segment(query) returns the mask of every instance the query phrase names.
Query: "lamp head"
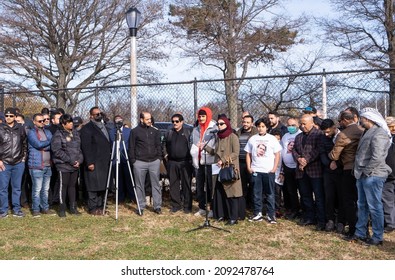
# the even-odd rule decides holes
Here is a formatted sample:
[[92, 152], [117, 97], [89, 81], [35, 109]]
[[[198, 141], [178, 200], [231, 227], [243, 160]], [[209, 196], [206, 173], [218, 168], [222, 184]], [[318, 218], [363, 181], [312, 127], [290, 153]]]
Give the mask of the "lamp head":
[[141, 13], [140, 12], [137, 8], [133, 7], [131, 9], [130, 7], [126, 13], [126, 18], [127, 24], [129, 28], [130, 32], [130, 36], [135, 37], [137, 34], [137, 30], [140, 24], [141, 17]]

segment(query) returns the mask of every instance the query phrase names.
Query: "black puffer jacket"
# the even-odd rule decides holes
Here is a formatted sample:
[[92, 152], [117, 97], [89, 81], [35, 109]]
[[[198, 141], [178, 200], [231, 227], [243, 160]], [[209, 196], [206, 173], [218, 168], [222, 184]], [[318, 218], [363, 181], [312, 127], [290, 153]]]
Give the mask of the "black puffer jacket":
[[83, 162], [83, 155], [81, 149], [81, 142], [79, 132], [74, 130], [70, 133], [61, 127], [55, 133], [51, 141], [51, 150], [53, 154], [52, 159], [58, 171], [67, 172], [72, 172], [78, 169], [73, 166], [77, 160], [80, 164]]
[[0, 160], [5, 164], [14, 165], [26, 160], [27, 148], [27, 142], [25, 128], [24, 130], [23, 126], [15, 122], [14, 121], [14, 125], [11, 127], [5, 123], [0, 124]]

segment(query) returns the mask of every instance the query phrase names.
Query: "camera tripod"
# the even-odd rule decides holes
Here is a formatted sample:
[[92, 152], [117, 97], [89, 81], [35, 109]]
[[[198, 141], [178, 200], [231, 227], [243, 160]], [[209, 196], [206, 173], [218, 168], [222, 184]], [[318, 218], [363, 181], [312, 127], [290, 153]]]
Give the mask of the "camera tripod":
[[110, 187], [110, 183], [112, 175], [112, 171], [113, 161], [115, 157], [115, 184], [116, 196], [115, 194], [116, 200], [116, 215], [115, 219], [118, 220], [118, 204], [119, 182], [119, 169], [121, 153], [120, 149], [122, 144], [123, 149], [123, 153], [126, 159], [127, 164], [130, 177], [131, 178], [132, 186], [136, 200], [138, 210], [141, 216], [141, 211], [137, 196], [136, 189], [132, 173], [131, 167], [126, 148], [124, 140], [122, 138], [122, 134], [121, 127], [116, 126], [116, 139], [113, 144], [108, 174], [106, 189], [104, 204], [103, 210], [103, 214], [105, 213], [106, 205], [107, 204], [108, 192]]

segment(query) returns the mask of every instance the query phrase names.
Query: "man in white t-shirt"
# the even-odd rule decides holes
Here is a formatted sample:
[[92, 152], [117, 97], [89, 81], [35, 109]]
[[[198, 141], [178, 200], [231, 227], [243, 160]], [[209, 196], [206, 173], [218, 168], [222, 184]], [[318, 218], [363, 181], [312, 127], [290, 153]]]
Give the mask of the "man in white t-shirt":
[[250, 218], [250, 221], [262, 221], [263, 219], [262, 211], [263, 205], [263, 194], [265, 194], [267, 198], [267, 218], [269, 223], [276, 223], [275, 210], [275, 172], [278, 166], [280, 159], [281, 146], [278, 141], [274, 136], [267, 133], [267, 131], [270, 126], [270, 122], [268, 118], [260, 118], [255, 123], [258, 133], [249, 139], [245, 148], [246, 153], [246, 162], [248, 171], [252, 174], [253, 186], [253, 217]]

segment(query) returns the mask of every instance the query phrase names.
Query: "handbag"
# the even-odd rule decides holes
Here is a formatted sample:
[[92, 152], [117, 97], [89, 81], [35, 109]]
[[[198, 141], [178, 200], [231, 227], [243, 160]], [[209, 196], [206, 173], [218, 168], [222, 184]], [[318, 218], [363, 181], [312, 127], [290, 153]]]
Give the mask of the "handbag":
[[235, 166], [230, 158], [226, 161], [221, 168], [219, 172], [218, 179], [221, 183], [231, 183], [236, 181], [240, 179], [239, 171]]

